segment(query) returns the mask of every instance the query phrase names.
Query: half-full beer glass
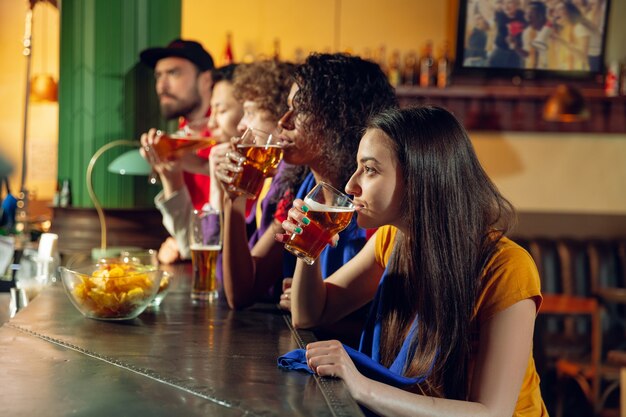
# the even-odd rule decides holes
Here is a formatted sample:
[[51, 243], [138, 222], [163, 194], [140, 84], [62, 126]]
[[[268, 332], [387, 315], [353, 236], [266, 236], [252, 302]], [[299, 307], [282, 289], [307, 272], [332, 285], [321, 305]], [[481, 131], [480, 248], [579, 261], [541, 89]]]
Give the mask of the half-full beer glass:
[[279, 163], [282, 158], [283, 153], [280, 141], [275, 135], [253, 128], [248, 128], [242, 136], [236, 146], [239, 153], [245, 157], [240, 166], [242, 170], [234, 174], [231, 183], [226, 186], [230, 191], [242, 194], [251, 199], [257, 198], [262, 188], [264, 182], [266, 178], [273, 176]]
[[350, 197], [326, 183], [320, 182], [305, 196], [304, 203], [309, 209], [306, 213], [306, 217], [310, 220], [309, 224], [303, 227], [301, 234], [292, 234], [289, 241], [285, 244], [285, 248], [309, 265], [313, 264], [327, 244], [331, 243], [331, 238], [349, 225], [355, 208]]
[[218, 255], [222, 248], [222, 223], [220, 211], [206, 205], [200, 210], [194, 210], [191, 216], [189, 234], [190, 232], [190, 247], [192, 258], [192, 287], [191, 298], [195, 300], [211, 301], [217, 299], [218, 295], [218, 285], [216, 271], [217, 261]]
[[212, 137], [204, 137], [199, 135], [185, 134], [184, 132], [166, 133], [159, 131], [157, 133], [159, 140], [152, 147], [159, 161], [161, 162], [182, 157], [184, 154], [212, 146], [218, 143], [216, 139]]

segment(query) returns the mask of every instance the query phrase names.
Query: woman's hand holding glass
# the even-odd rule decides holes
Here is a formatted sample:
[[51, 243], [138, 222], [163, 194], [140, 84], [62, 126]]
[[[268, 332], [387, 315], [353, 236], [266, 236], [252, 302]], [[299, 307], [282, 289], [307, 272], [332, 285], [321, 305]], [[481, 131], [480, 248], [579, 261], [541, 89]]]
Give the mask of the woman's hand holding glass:
[[311, 266], [329, 243], [335, 247], [338, 240], [338, 234], [350, 224], [355, 208], [353, 203], [349, 196], [336, 189], [327, 183], [319, 182], [307, 195], [304, 201], [298, 199], [294, 200], [293, 208], [289, 210], [287, 219], [282, 225], [289, 236], [287, 240], [284, 235], [277, 235], [276, 240], [285, 243], [285, 248]]
[[[288, 212], [288, 216], [286, 220], [282, 222], [282, 226], [285, 231], [285, 234], [276, 234], [275, 238], [278, 242], [287, 243], [291, 240], [291, 236], [295, 234], [301, 235], [306, 226], [310, 224], [310, 220], [306, 214], [309, 210], [309, 208], [302, 199], [294, 199], [292, 208]], [[333, 247], [337, 246], [339, 239], [339, 234], [335, 234], [328, 243]]]
[[233, 181], [234, 176], [243, 170], [242, 165], [245, 160], [244, 156], [237, 152], [237, 145], [241, 139], [240, 137], [233, 137], [229, 143], [217, 153], [211, 156], [212, 171], [214, 175], [220, 182], [227, 196], [232, 199], [242, 195], [240, 193], [232, 190], [229, 186]]
[[283, 154], [281, 141], [277, 136], [254, 128], [248, 128], [241, 137], [232, 141], [233, 149], [225, 154], [222, 162], [216, 172], [231, 197], [243, 195], [250, 199], [258, 198], [265, 180], [275, 174], [277, 167], [281, 160]]

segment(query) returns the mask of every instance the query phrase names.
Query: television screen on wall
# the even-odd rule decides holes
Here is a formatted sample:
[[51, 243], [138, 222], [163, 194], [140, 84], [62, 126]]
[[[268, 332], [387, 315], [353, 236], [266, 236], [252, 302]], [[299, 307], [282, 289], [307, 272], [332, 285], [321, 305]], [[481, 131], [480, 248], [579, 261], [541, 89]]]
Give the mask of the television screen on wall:
[[556, 77], [590, 78], [604, 71], [604, 61], [608, 14], [611, 0], [460, 0], [459, 13], [456, 68], [457, 73], [503, 76], [517, 75], [527, 78]]

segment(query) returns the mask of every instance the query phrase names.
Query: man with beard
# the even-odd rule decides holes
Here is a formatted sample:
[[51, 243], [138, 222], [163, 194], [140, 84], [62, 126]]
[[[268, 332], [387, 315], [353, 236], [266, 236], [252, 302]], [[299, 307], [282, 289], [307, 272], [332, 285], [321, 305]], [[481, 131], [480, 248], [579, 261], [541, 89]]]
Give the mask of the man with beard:
[[[156, 88], [162, 115], [168, 120], [179, 118], [179, 129], [188, 124], [197, 124], [207, 121], [211, 111], [210, 104], [213, 81], [212, 72], [214, 65], [211, 55], [197, 42], [188, 40], [176, 39], [166, 47], [149, 48], [141, 52], [140, 60], [154, 69]], [[157, 140], [156, 129], [152, 128], [141, 136], [142, 154], [151, 163], [154, 170], [159, 176], [164, 190], [155, 197], [156, 205], [162, 212], [166, 206], [169, 212], [173, 212], [177, 193], [185, 184], [195, 208], [200, 209], [208, 200], [210, 183], [209, 176], [202, 173], [208, 163], [209, 148], [172, 160], [154, 162], [146, 153], [146, 148]], [[170, 263], [178, 259], [181, 255], [178, 250], [179, 245], [173, 237], [169, 237], [162, 245], [159, 251], [159, 260], [164, 263]], [[173, 226], [164, 222], [166, 229], [173, 235]], [[210, 132], [206, 126], [202, 136], [209, 136]]]

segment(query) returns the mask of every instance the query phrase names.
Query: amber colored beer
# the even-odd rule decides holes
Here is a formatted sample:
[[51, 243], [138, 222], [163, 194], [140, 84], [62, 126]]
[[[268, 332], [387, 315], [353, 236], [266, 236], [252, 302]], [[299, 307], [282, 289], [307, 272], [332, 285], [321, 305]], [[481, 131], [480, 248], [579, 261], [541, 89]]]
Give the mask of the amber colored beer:
[[194, 151], [212, 146], [218, 143], [217, 139], [212, 137], [190, 136], [178, 136], [163, 134], [159, 136], [159, 141], [152, 146], [158, 156], [163, 162], [172, 159], [179, 158], [185, 154]]
[[222, 247], [218, 245], [204, 246], [206, 245], [191, 245], [192, 271], [192, 289], [191, 298], [197, 300], [215, 300], [218, 296], [218, 290], [216, 270], [218, 255]]
[[233, 180], [229, 187], [231, 191], [235, 191], [243, 194], [250, 198], [256, 198], [259, 194], [266, 178], [272, 176], [282, 157], [283, 152], [281, 147], [277, 145], [238, 145], [237, 150], [247, 159], [241, 164], [242, 170], [233, 176]]
[[312, 265], [319, 256], [327, 244], [331, 243], [331, 238], [349, 225], [354, 211], [354, 207], [330, 207], [314, 201], [306, 197], [304, 203], [308, 206], [309, 210], [306, 214], [310, 221], [310, 224], [303, 227], [301, 234], [292, 234], [290, 240], [284, 247], [299, 257], [307, 264]]

